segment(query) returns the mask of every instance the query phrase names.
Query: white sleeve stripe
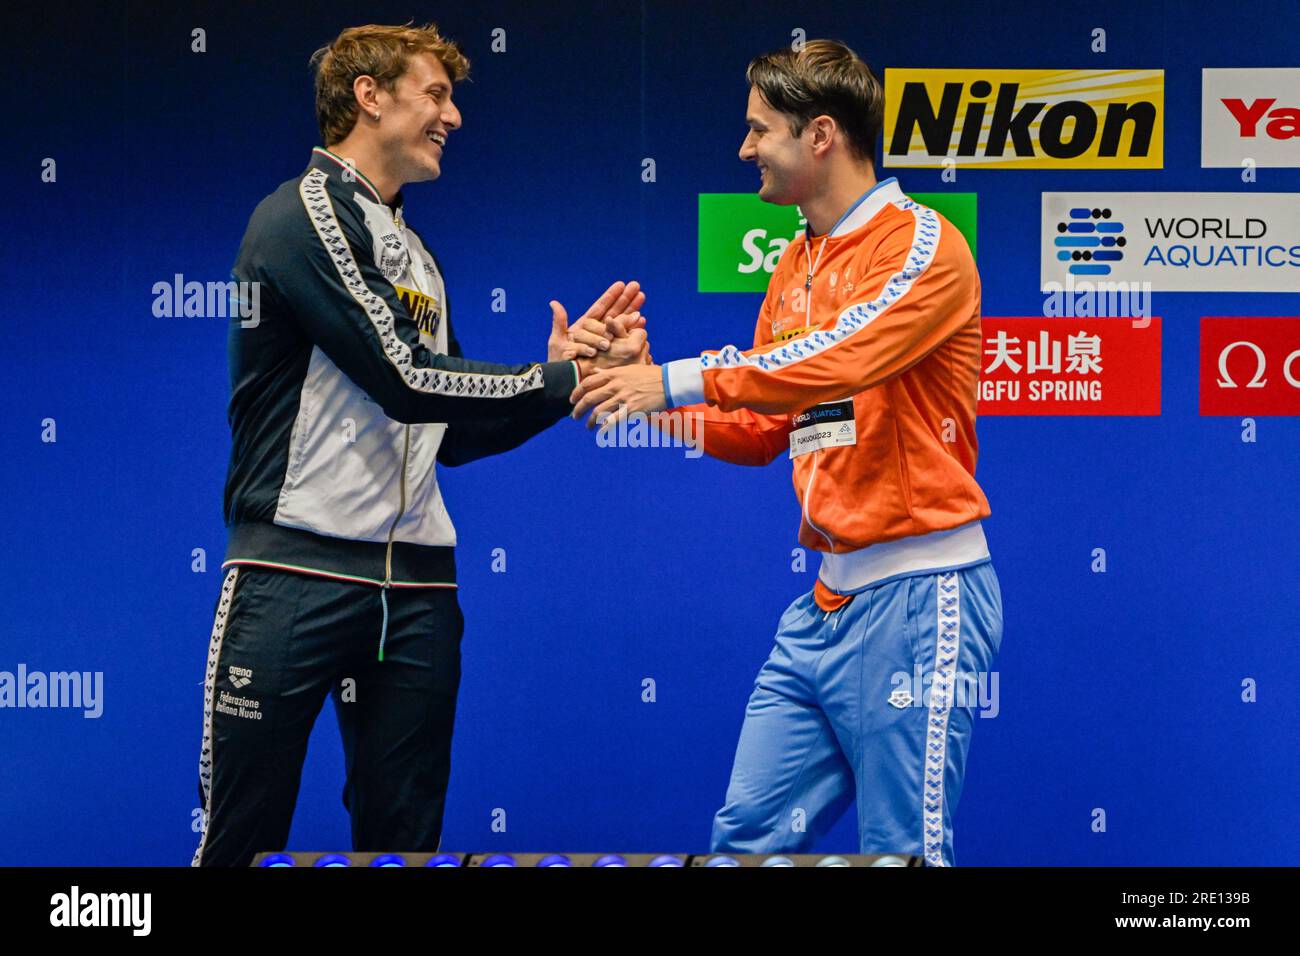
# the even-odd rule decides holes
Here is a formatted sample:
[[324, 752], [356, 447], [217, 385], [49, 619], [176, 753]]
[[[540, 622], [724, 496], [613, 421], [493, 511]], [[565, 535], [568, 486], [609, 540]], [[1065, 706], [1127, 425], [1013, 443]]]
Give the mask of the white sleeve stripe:
[[830, 350], [863, 329], [908, 293], [933, 260], [940, 238], [940, 222], [934, 211], [904, 197], [893, 204], [897, 207], [911, 212], [915, 221], [913, 239], [902, 270], [893, 274], [873, 301], [851, 306], [840, 313], [833, 327], [827, 330], [813, 332], [772, 351], [747, 357], [739, 348], [729, 346], [715, 353], [704, 353], [700, 359], [701, 372], [722, 368], [749, 367], [766, 372], [776, 372]]
[[677, 407], [704, 402], [705, 400], [701, 362], [700, 358], [687, 358], [666, 363], [665, 367], [672, 404]]
[[316, 168], [303, 177], [299, 190], [309, 218], [332, 261], [344, 286], [365, 312], [380, 341], [384, 354], [397, 370], [408, 387], [418, 392], [470, 398], [508, 398], [544, 386], [544, 370], [539, 364], [520, 375], [494, 375], [413, 366], [411, 348], [396, 334], [394, 316], [385, 299], [373, 291], [364, 280], [337, 219], [325, 186], [328, 174]]

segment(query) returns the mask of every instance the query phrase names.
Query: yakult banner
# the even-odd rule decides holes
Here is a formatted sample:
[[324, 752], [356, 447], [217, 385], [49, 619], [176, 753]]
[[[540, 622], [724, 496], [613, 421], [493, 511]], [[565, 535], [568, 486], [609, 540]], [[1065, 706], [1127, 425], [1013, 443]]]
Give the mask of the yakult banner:
[[1042, 193], [1041, 280], [1044, 292], [1064, 284], [1067, 278], [1097, 282], [1100, 289], [1115, 283], [1150, 283], [1151, 292], [1199, 291], [1278, 292], [1300, 291], [1300, 193], [1194, 193], [1150, 192], [1146, 193]]
[[1300, 415], [1300, 317], [1202, 317], [1200, 331], [1200, 415], [1242, 415], [1291, 416]]
[[1259, 167], [1300, 167], [1300, 69], [1207, 69], [1202, 70], [1201, 166], [1206, 167], [1243, 167], [1247, 160]]
[[983, 317], [981, 321], [984, 352], [979, 384], [978, 415], [1073, 415], [1158, 416], [1161, 411], [1161, 319], [1155, 316], [1141, 326], [1116, 318]]

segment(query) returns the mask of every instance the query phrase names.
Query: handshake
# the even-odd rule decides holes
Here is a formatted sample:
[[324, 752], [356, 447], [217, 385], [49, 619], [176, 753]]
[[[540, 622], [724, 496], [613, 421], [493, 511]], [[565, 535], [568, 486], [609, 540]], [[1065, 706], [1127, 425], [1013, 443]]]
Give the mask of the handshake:
[[598, 369], [634, 364], [651, 364], [645, 322], [639, 311], [646, 298], [637, 281], [626, 283], [620, 281], [612, 284], [572, 326], [568, 325], [567, 312], [559, 302], [552, 301], [553, 326], [548, 345], [548, 361], [576, 360], [583, 380]]
[[577, 420], [590, 411], [587, 428], [600, 424], [603, 431], [613, 427], [629, 414], [660, 411], [667, 406], [661, 372], [650, 356], [644, 317], [638, 312], [646, 297], [636, 281], [625, 283], [616, 282], [570, 327], [563, 305], [552, 300], [553, 326], [548, 345], [548, 361], [575, 360], [578, 365], [581, 379], [569, 399], [575, 406], [571, 416]]

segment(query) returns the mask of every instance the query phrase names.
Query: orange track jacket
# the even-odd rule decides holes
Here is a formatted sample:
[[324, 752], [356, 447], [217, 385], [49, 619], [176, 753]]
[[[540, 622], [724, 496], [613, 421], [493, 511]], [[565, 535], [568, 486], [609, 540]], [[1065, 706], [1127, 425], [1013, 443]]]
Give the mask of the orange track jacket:
[[831, 611], [857, 592], [896, 576], [974, 565], [990, 558], [980, 521], [991, 513], [987, 499], [974, 478], [978, 448], [976, 429], [977, 385], [981, 364], [980, 280], [965, 237], [942, 215], [907, 198], [892, 177], [868, 191], [825, 237], [796, 237], [778, 261], [759, 314], [752, 350], [727, 347], [665, 365], [664, 378], [669, 406], [703, 414], [703, 448], [709, 455], [738, 464], [765, 465], [786, 450], [793, 459], [793, 484], [802, 509], [799, 542], [823, 554], [816, 590], [819, 605]]

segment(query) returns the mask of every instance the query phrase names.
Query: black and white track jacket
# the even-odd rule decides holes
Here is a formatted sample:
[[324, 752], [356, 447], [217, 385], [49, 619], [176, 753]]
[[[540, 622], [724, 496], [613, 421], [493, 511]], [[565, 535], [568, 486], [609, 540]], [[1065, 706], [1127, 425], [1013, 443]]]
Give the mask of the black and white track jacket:
[[402, 218], [400, 194], [390, 206], [358, 171], [330, 152], [317, 147], [304, 174], [283, 184], [257, 206], [248, 225], [232, 275], [237, 282], [258, 283], [258, 314], [231, 320], [228, 347], [232, 394], [228, 412], [233, 441], [223, 507], [229, 534], [224, 565], [260, 565], [394, 587], [455, 584], [455, 530], [439, 493], [434, 464], [455, 465], [514, 448], [571, 411], [569, 397], [578, 375], [574, 362], [503, 365], [465, 359], [453, 334], [445, 286], [436, 261]]

